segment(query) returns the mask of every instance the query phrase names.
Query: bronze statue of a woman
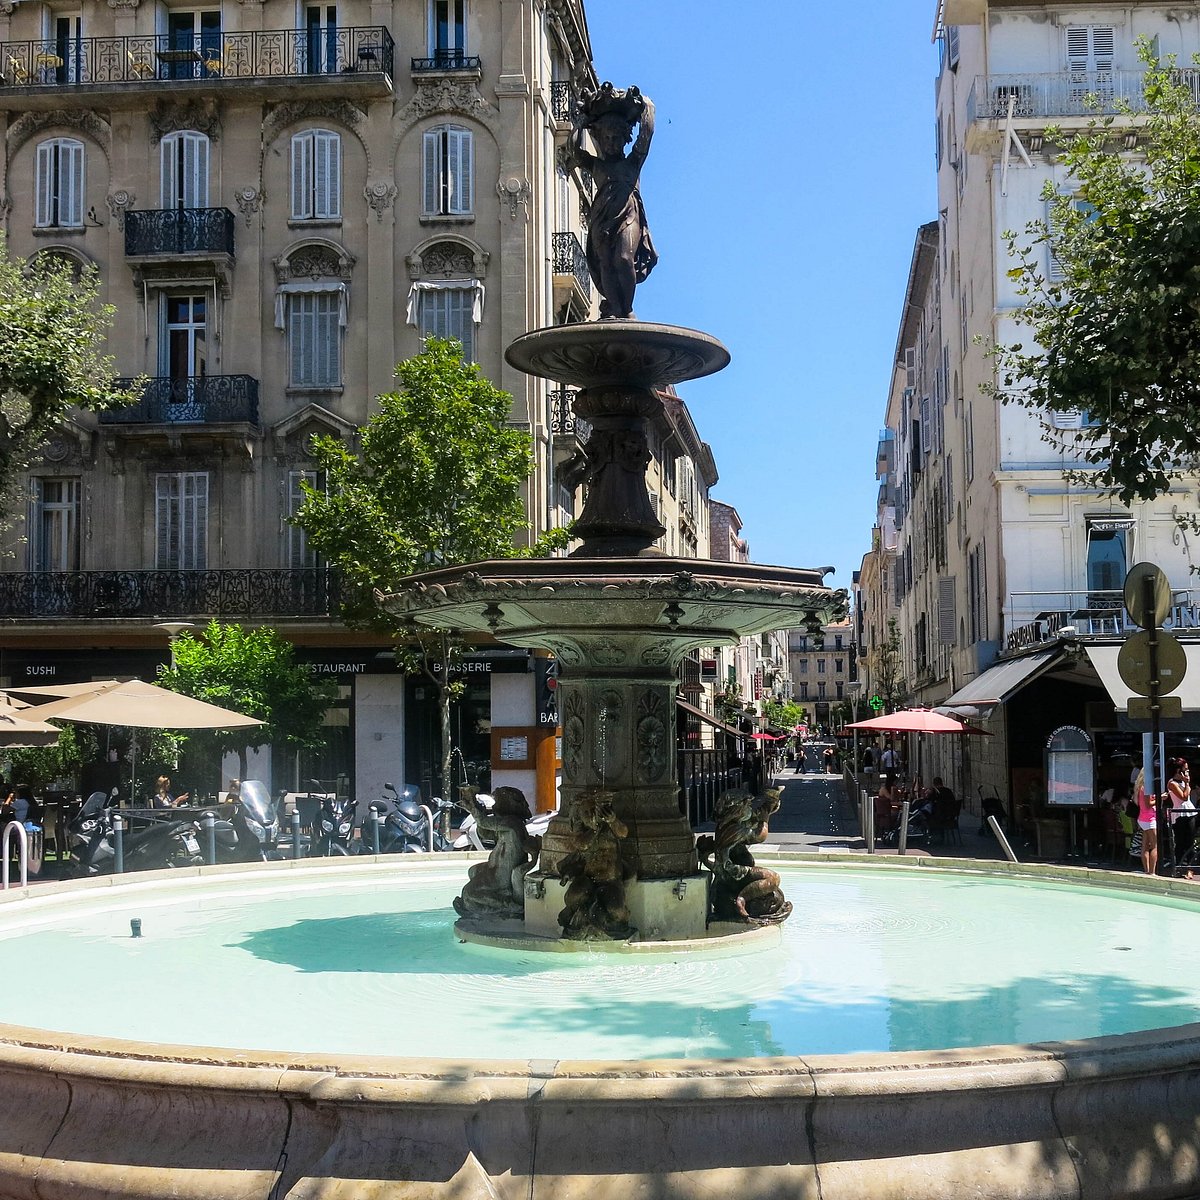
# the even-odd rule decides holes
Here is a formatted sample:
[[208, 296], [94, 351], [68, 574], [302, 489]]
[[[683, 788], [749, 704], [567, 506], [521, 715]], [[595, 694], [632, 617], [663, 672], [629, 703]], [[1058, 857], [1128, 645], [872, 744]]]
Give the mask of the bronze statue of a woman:
[[[633, 301], [636, 284], [646, 280], [657, 261], [637, 183], [654, 133], [654, 105], [635, 87], [616, 89], [607, 81], [596, 91], [587, 91], [575, 102], [570, 148], [576, 161], [591, 172], [597, 188], [590, 210], [586, 252], [590, 274], [602, 297], [599, 315], [603, 318], [634, 318]], [[583, 148], [584, 133], [589, 132], [599, 155], [594, 155]], [[624, 151], [637, 125], [639, 134], [627, 156]]]

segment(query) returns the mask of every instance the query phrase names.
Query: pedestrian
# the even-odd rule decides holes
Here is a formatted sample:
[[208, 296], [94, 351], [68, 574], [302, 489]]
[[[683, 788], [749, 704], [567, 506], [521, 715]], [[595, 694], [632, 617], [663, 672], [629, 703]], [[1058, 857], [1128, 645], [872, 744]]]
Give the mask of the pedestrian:
[[1170, 776], [1167, 786], [1170, 801], [1175, 864], [1179, 864], [1189, 857], [1195, 838], [1196, 808], [1191, 796], [1190, 767], [1184, 758], [1173, 758], [1167, 763]]
[[829, 746], [824, 750], [823, 755], [824, 770], [826, 774], [833, 774], [835, 770], [835, 760], [836, 756], [833, 747]]
[[1148, 875], [1155, 875], [1157, 871], [1158, 853], [1157, 828], [1157, 796], [1152, 792], [1147, 792], [1145, 788], [1144, 770], [1137, 773], [1134, 799], [1138, 806], [1137, 826], [1141, 834], [1141, 855], [1144, 872]]
[[901, 764], [899, 754], [890, 743], [884, 750], [881, 757], [881, 764], [884, 771], [890, 775], [895, 775], [899, 770]]

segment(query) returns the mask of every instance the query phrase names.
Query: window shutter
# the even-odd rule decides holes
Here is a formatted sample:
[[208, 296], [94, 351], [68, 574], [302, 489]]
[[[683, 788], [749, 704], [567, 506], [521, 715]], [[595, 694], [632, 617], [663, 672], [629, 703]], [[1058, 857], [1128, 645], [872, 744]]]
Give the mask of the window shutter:
[[951, 645], [955, 642], [957, 622], [955, 581], [954, 577], [938, 577], [938, 642], [942, 645]]
[[1082, 421], [1082, 412], [1078, 409], [1051, 412], [1050, 421], [1053, 428], [1062, 429], [1079, 429]]
[[315, 184], [312, 216], [319, 218], [333, 219], [340, 216], [340, 155], [341, 139], [335, 132], [319, 130], [313, 132], [313, 151]]
[[65, 226], [83, 227], [84, 173], [84, 147], [82, 143], [73, 141], [64, 141], [59, 143], [59, 169], [60, 189], [58, 223]]
[[206, 568], [208, 479], [207, 472], [195, 472], [182, 475], [182, 500], [180, 518], [180, 553], [179, 568], [187, 570], [202, 570]]
[[920, 444], [922, 453], [928, 453], [931, 448], [932, 435], [931, 402], [930, 397], [926, 396], [920, 401]]
[[161, 182], [160, 209], [174, 209], [179, 206], [181, 191], [179, 175], [178, 146], [178, 135], [169, 135], [162, 140], [160, 153], [161, 161]]
[[1085, 26], [1069, 26], [1066, 32], [1067, 46], [1068, 71], [1086, 72], [1089, 68], [1089, 29]]
[[291, 357], [291, 382], [296, 385], [303, 385], [312, 378], [312, 352], [311, 305], [314, 298], [311, 294], [292, 295], [288, 299], [288, 322]]
[[1092, 42], [1092, 53], [1094, 64], [1094, 70], [1102, 72], [1107, 72], [1113, 70], [1115, 55], [1115, 31], [1113, 27], [1101, 26], [1091, 26]]
[[947, 26], [947, 59], [950, 70], [955, 71], [958, 65], [960, 52], [960, 34], [958, 25]]
[[452, 127], [446, 130], [446, 171], [448, 194], [447, 212], [456, 215], [468, 214], [473, 210], [472, 151], [472, 134], [466, 129]]
[[177, 497], [178, 477], [170, 474], [157, 474], [156, 479], [156, 509], [155, 513], [156, 535], [156, 569], [163, 570], [175, 569], [178, 564], [178, 544]]
[[55, 189], [55, 172], [56, 144], [52, 141], [40, 143], [37, 148], [35, 180], [35, 226], [40, 227], [50, 227], [53, 223], [53, 217]]
[[185, 191], [183, 197], [183, 207], [191, 209], [208, 208], [208, 190], [209, 142], [207, 137], [201, 134], [189, 132], [184, 134], [184, 159]]
[[442, 211], [441, 181], [442, 171], [442, 141], [440, 128], [425, 132], [423, 143], [424, 166], [423, 171], [424, 195], [424, 212], [428, 215], [436, 215]]
[[307, 219], [312, 216], [313, 138], [311, 132], [303, 132], [295, 135], [292, 139], [292, 195], [291, 214], [294, 219]]

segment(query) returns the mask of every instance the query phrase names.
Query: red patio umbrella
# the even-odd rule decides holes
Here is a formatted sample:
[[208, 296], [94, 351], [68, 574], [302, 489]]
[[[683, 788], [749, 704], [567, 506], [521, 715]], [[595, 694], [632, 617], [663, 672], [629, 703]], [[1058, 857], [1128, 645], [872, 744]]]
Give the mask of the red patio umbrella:
[[[955, 717], [943, 715], [926, 709], [906, 709], [848, 725], [844, 728], [866, 730], [872, 732], [954, 734], [952, 733], [991, 736], [988, 731], [969, 725]], [[915, 779], [920, 779], [921, 742], [918, 736]]]

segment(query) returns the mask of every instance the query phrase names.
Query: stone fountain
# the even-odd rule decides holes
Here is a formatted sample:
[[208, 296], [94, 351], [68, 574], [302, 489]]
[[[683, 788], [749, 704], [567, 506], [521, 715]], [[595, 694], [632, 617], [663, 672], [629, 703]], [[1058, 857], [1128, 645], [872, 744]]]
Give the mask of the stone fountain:
[[[653, 104], [636, 89], [618, 90], [607, 84], [576, 104], [571, 147], [578, 160], [591, 171], [598, 187], [589, 218], [588, 263], [602, 301], [602, 320], [538, 329], [514, 341], [505, 357], [523, 372], [576, 387], [575, 412], [592, 426], [587, 446], [587, 498], [574, 530], [582, 542], [569, 559], [491, 561], [410, 576], [380, 602], [406, 621], [495, 636], [507, 644], [552, 650], [558, 660], [563, 773], [560, 814], [549, 825], [537, 869], [524, 877], [524, 921], [500, 929], [492, 912], [464, 915], [458, 933], [478, 940], [568, 939], [655, 942], [712, 939], [708, 872], [700, 870], [693, 831], [679, 809], [675, 749], [676, 693], [680, 661], [693, 648], [735, 644], [744, 636], [783, 628], [827, 624], [846, 613], [847, 594], [824, 587], [824, 571], [664, 556], [653, 544], [665, 531], [651, 507], [645, 476], [650, 457], [647, 429], [662, 413], [661, 389], [714, 373], [729, 363], [728, 350], [707, 333], [637, 320], [632, 311], [634, 289], [656, 262], [637, 183], [653, 131]], [[599, 153], [584, 149], [589, 132]]]

